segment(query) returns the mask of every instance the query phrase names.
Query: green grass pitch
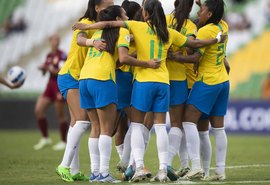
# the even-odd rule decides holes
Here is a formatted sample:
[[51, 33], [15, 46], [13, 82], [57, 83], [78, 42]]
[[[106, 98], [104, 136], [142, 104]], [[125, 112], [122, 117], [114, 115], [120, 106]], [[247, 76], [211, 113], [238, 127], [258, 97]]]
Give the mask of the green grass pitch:
[[[0, 132], [0, 185], [57, 185], [68, 184], [64, 182], [56, 175], [55, 170], [56, 166], [60, 163], [63, 153], [63, 151], [58, 152], [54, 151], [49, 147], [39, 151], [34, 151], [32, 147], [38, 140], [40, 136], [38, 131], [1, 131]], [[270, 137], [265, 135], [264, 136], [244, 135], [228, 135], [227, 168], [226, 170], [227, 180], [223, 182], [209, 183], [197, 181], [195, 182], [190, 182], [187, 184], [250, 184], [255, 185], [266, 184], [270, 184]], [[155, 174], [158, 168], [158, 160], [155, 139], [155, 135], [152, 134], [150, 143], [145, 156], [145, 165]], [[89, 157], [87, 143], [88, 134], [85, 134], [81, 141], [80, 157], [81, 169], [85, 174], [89, 174]], [[120, 174], [116, 170], [116, 165], [119, 160], [114, 147], [113, 148], [111, 163], [111, 171], [114, 176], [119, 178]], [[58, 132], [52, 131], [50, 134], [55, 144], [59, 139]], [[178, 158], [175, 158], [173, 167], [177, 169], [179, 162]], [[74, 182], [73, 184], [88, 184], [90, 182]], [[214, 155], [213, 153], [212, 168], [215, 164]], [[213, 145], [215, 141], [211, 138]], [[214, 173], [212, 169], [210, 173]]]

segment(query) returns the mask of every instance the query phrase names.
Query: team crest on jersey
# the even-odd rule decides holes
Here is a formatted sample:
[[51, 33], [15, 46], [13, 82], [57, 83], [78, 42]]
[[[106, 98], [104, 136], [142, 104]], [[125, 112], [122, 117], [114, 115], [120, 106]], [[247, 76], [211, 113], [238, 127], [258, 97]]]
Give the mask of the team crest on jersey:
[[130, 42], [130, 36], [128, 35], [126, 35], [125, 38], [127, 42]]

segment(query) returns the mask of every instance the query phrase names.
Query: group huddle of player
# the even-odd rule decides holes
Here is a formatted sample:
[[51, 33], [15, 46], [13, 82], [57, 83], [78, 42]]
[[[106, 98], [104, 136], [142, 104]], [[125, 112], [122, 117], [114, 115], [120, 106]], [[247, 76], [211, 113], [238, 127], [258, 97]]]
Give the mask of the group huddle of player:
[[[125, 0], [121, 6], [114, 5], [113, 0], [89, 0], [88, 8], [84, 16], [73, 26], [74, 30], [70, 50], [66, 61], [60, 70], [57, 79], [60, 92], [67, 101], [71, 118], [66, 147], [62, 161], [56, 169], [57, 174], [65, 181], [88, 180], [92, 182], [103, 182], [116, 183], [120, 181], [110, 175], [110, 162], [112, 147], [112, 137], [115, 136], [116, 148], [120, 158], [117, 168], [123, 173], [123, 181], [138, 182], [151, 177], [150, 181], [164, 182], [168, 181], [201, 179], [210, 181], [225, 179], [225, 164], [227, 144], [227, 138], [224, 128], [224, 115], [226, 114], [229, 92], [228, 64], [226, 60], [226, 50], [228, 26], [222, 19], [224, 12], [224, 0], [207, 0], [202, 4], [199, 0], [195, 1], [200, 7], [195, 23], [188, 18], [194, 4], [193, 0], [175, 0], [175, 10], [170, 14], [165, 16], [161, 3], [157, 0], [144, 0], [141, 6], [135, 2]], [[159, 168], [158, 172], [153, 178], [151, 173], [144, 165], [144, 154], [149, 142], [150, 131], [153, 127], [156, 134]], [[90, 156], [90, 176], [86, 176], [80, 171], [78, 158], [80, 138], [91, 125], [91, 129], [88, 143]], [[212, 152], [208, 128], [210, 122], [215, 137], [216, 159], [216, 168], [214, 176], [209, 174], [211, 156]], [[181, 163], [179, 171], [175, 171], [172, 167], [172, 161], [176, 154], [180, 155]], [[171, 126], [168, 133], [166, 129], [166, 112], [169, 112]]]

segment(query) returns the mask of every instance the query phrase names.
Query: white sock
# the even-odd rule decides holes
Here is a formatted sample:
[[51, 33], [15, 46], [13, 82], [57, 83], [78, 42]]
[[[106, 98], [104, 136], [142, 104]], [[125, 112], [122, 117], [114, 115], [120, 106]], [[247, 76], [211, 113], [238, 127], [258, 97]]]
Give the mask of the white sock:
[[181, 128], [175, 127], [171, 127], [171, 128], [168, 135], [169, 141], [169, 146], [168, 161], [168, 165], [171, 166], [172, 164], [173, 159], [174, 157], [177, 153], [179, 151], [181, 138], [182, 137], [182, 133], [180, 129]]
[[115, 146], [116, 149], [119, 156], [119, 159], [122, 160], [122, 157], [124, 144], [120, 144], [122, 145]]
[[132, 153], [136, 164], [136, 168], [144, 168], [144, 158], [145, 146], [143, 136], [143, 124], [134, 122], [131, 122], [132, 129], [131, 136], [131, 143]]
[[211, 161], [212, 153], [212, 148], [210, 139], [209, 135], [209, 131], [199, 131], [200, 143], [200, 153], [202, 165], [203, 171], [204, 169], [205, 176], [209, 176], [210, 165]]
[[224, 128], [213, 128], [213, 131], [215, 139], [216, 157], [216, 169], [215, 173], [218, 174], [225, 174], [225, 166], [226, 158], [227, 142], [227, 138], [226, 133]]
[[154, 126], [156, 134], [157, 139], [156, 140], [158, 152], [159, 162], [159, 168], [160, 170], [167, 169], [168, 161], [168, 156], [169, 142], [168, 135], [166, 129], [166, 124], [154, 124]]
[[109, 165], [111, 156], [112, 146], [112, 137], [105, 135], [100, 135], [99, 139], [99, 143], [100, 159], [100, 172], [102, 175], [103, 176], [107, 176], [109, 173]]
[[190, 158], [192, 166], [192, 170], [194, 170], [201, 169], [200, 156], [200, 141], [198, 132], [196, 124], [191, 122], [183, 122], [183, 125], [186, 137], [187, 148], [188, 154]]
[[90, 164], [91, 164], [90, 168], [92, 173], [94, 173], [94, 175], [98, 175], [100, 170], [100, 161], [99, 144], [99, 138], [89, 138], [88, 142], [88, 146], [90, 158]]
[[131, 150], [129, 163], [128, 166], [132, 166], [134, 170], [135, 168], [136, 170], [136, 166], [135, 161], [133, 155], [132, 150]]
[[[64, 153], [62, 161], [60, 165], [60, 166], [64, 166], [62, 165], [66, 163], [67, 160], [68, 162], [68, 149], [66, 146]], [[72, 128], [70, 125], [67, 135], [67, 145], [68, 145], [70, 138], [70, 133], [72, 132]]]
[[188, 167], [189, 169], [189, 159], [187, 149], [186, 138], [185, 133], [183, 129], [181, 129], [182, 133], [181, 143], [180, 146], [179, 150], [179, 154], [181, 161], [181, 166], [179, 167], [183, 168], [187, 168]]
[[147, 148], [150, 138], [150, 132], [148, 128], [147, 128], [144, 124], [142, 128], [143, 130], [143, 135], [145, 146], [145, 150]]
[[69, 135], [69, 139], [67, 145], [66, 144], [67, 152], [67, 157], [65, 161], [62, 161], [61, 166], [69, 168], [71, 164], [72, 160], [74, 160], [74, 162], [78, 161], [78, 159], [74, 159], [75, 153], [79, 145], [81, 137], [86, 130], [90, 127], [90, 122], [86, 121], [76, 121], [75, 125], [73, 126], [72, 130]]
[[70, 171], [71, 175], [75, 175], [75, 174], [79, 173], [80, 170], [78, 169], [80, 168], [79, 163], [79, 155], [80, 147], [80, 143], [78, 143], [78, 145], [74, 154], [74, 156], [71, 162], [70, 167]]
[[131, 153], [131, 129], [132, 131], [131, 127], [132, 126], [130, 126], [125, 136], [124, 141], [124, 145], [123, 149], [122, 158], [121, 160], [123, 164], [128, 164], [130, 159]]

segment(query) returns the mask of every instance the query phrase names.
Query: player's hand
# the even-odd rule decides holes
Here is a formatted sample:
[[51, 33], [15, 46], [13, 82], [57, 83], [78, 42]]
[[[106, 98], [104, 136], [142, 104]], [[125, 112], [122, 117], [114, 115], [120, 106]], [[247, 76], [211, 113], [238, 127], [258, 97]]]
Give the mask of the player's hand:
[[151, 68], [156, 69], [160, 67], [161, 63], [161, 61], [156, 59], [153, 59], [148, 62], [148, 67]]
[[73, 31], [78, 30], [87, 30], [87, 26], [89, 26], [87, 24], [76, 22], [78, 23], [75, 23], [72, 27], [72, 29]]
[[23, 85], [24, 81], [16, 83], [13, 84], [13, 83], [7, 81], [7, 86], [11, 89], [15, 89], [19, 88]]
[[194, 63], [193, 66], [193, 71], [195, 75], [196, 73], [196, 77], [198, 75], [199, 63]]
[[219, 32], [216, 37], [217, 41], [217, 43], [224, 43], [227, 38], [227, 34], [222, 34], [222, 32]]
[[107, 44], [106, 44], [105, 40], [95, 40], [93, 43], [93, 45], [97, 50], [102, 51], [106, 50], [106, 48]]

